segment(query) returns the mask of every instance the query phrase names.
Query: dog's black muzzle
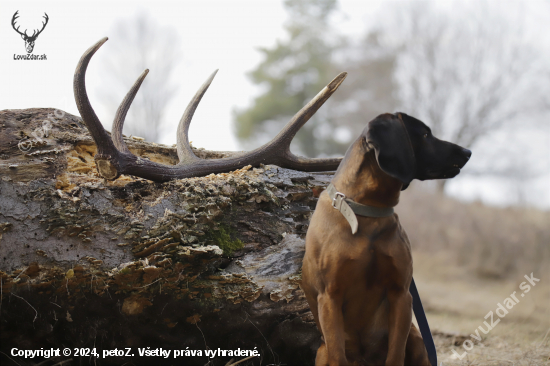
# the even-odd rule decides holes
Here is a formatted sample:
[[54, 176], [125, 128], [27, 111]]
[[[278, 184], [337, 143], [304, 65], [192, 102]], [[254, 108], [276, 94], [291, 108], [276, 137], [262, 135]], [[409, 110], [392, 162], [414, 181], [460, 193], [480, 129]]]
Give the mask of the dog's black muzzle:
[[[457, 176], [465, 165], [469, 160], [472, 154], [471, 150], [462, 147], [451, 143], [446, 143], [453, 146], [452, 147], [449, 154], [443, 154], [439, 156], [439, 159], [435, 159], [433, 166], [426, 166], [425, 175], [421, 180], [442, 179], [448, 179]], [[448, 149], [441, 149], [444, 151]]]

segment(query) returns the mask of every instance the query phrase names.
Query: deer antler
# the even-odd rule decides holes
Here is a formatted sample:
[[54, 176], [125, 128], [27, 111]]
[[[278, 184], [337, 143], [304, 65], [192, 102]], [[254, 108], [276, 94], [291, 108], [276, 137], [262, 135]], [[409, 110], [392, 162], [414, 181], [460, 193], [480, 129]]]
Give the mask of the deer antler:
[[47, 25], [49, 18], [46, 12], [45, 15], [42, 17], [45, 18], [45, 22], [43, 22], [43, 26], [41, 30], [35, 30], [33, 31], [33, 35], [29, 38], [35, 38], [44, 30], [46, 25]]
[[15, 22], [18, 17], [19, 19], [18, 11], [16, 11], [13, 16], [12, 18], [12, 22], [11, 23], [14, 30], [26, 38], [35, 38], [44, 30], [46, 25], [47, 25], [49, 18], [46, 12], [44, 16], [42, 17], [45, 18], [45, 22], [43, 22], [43, 26], [41, 30], [39, 30], [35, 29], [32, 36], [28, 36], [26, 32], [26, 31], [23, 33], [19, 31], [20, 26], [16, 26], [18, 27], [16, 29]]
[[290, 143], [297, 132], [336, 90], [348, 74], [341, 73], [304, 107], [299, 111], [274, 139], [255, 150], [227, 158], [219, 159], [200, 159], [193, 153], [188, 140], [188, 130], [193, 115], [201, 99], [211, 83], [217, 71], [212, 74], [200, 88], [190, 102], [180, 121], [177, 132], [177, 151], [180, 162], [176, 165], [164, 165], [135, 156], [130, 152], [122, 138], [122, 129], [127, 112], [148, 71], [144, 71], [127, 94], [116, 112], [112, 130], [112, 140], [106, 132], [90, 104], [85, 87], [85, 75], [88, 64], [93, 55], [108, 39], [107, 37], [100, 40], [83, 54], [76, 68], [74, 78], [74, 93], [76, 103], [81, 115], [97, 145], [98, 152], [95, 157], [96, 164], [99, 174], [103, 177], [110, 180], [116, 179], [120, 174], [128, 174], [156, 181], [193, 177], [236, 170], [248, 165], [273, 164], [286, 168], [307, 171], [320, 171], [335, 170], [342, 158], [315, 159], [299, 157], [290, 152]]
[[16, 19], [19, 18], [18, 11], [18, 9], [14, 14], [12, 18], [12, 22], [11, 23], [14, 30], [21, 35], [27, 37], [26, 33], [27, 32], [23, 33], [19, 31], [20, 26], [19, 25], [16, 29], [15, 25]]

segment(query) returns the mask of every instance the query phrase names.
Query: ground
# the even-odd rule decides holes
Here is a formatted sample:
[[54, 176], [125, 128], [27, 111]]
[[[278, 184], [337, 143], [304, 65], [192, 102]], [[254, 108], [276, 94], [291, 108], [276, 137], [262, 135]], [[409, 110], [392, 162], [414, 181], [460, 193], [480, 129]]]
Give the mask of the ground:
[[[498, 280], [480, 278], [463, 266], [458, 266], [450, 254], [441, 253], [435, 256], [424, 252], [415, 251], [413, 255], [414, 261], [414, 275], [434, 337], [438, 353], [438, 362], [445, 366], [486, 365], [550, 365], [550, 310], [548, 306], [550, 298], [550, 278], [538, 276], [540, 280], [522, 299], [519, 285], [526, 280], [522, 275], [515, 279]], [[499, 304], [514, 292], [520, 301], [505, 315], [495, 327], [486, 334], [478, 331], [483, 341], [477, 342], [471, 336], [479, 326], [486, 330], [485, 321], [490, 324], [490, 318], [484, 319], [489, 311], [493, 311], [495, 323], [498, 318], [495, 312]], [[469, 339], [474, 341], [473, 348], [465, 354], [462, 342]], [[467, 348], [472, 346], [467, 342]], [[537, 278], [537, 272], [533, 276]]]

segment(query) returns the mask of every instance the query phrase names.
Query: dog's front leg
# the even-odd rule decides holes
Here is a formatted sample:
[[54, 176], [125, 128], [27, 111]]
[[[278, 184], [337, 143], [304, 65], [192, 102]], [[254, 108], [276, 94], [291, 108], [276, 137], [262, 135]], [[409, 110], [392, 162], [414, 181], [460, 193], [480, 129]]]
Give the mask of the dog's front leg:
[[348, 363], [345, 354], [345, 339], [344, 322], [342, 310], [342, 297], [325, 292], [318, 295], [319, 321], [325, 344], [326, 357], [317, 357], [316, 362], [316, 366], [327, 365], [332, 366], [347, 365]]
[[404, 365], [406, 343], [410, 330], [412, 318], [412, 297], [408, 290], [399, 286], [400, 288], [389, 289], [387, 294], [389, 303], [389, 316], [388, 353], [385, 364], [393, 366]]

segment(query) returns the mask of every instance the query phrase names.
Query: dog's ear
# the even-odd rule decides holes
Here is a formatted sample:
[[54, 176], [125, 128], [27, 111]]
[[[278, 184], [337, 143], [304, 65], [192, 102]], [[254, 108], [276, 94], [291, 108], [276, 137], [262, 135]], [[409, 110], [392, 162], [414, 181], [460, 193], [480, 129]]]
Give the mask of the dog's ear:
[[386, 173], [391, 176], [400, 180], [403, 184], [403, 190], [407, 187], [414, 178], [415, 170], [415, 158], [413, 148], [403, 121], [398, 116], [387, 114], [379, 116], [368, 123], [366, 141], [374, 146], [376, 158], [379, 166]]

